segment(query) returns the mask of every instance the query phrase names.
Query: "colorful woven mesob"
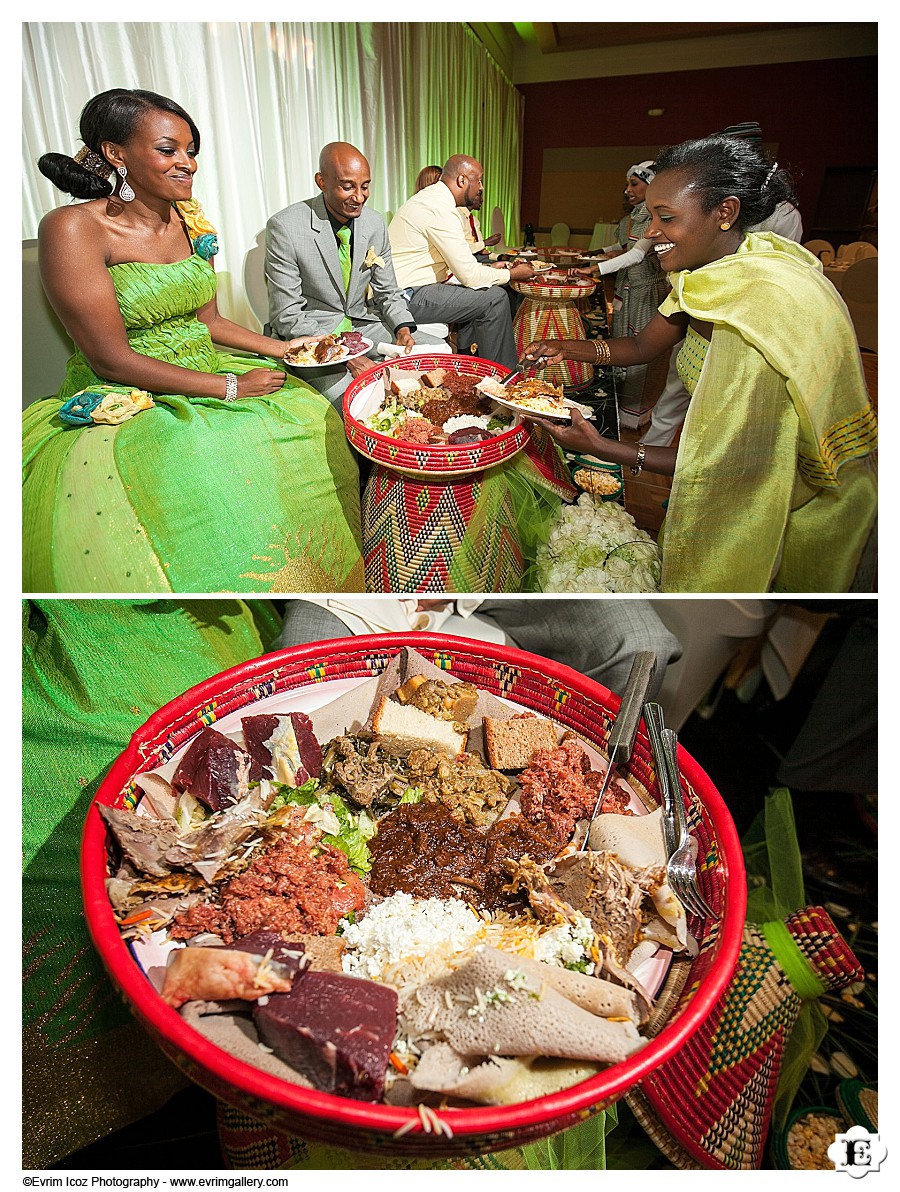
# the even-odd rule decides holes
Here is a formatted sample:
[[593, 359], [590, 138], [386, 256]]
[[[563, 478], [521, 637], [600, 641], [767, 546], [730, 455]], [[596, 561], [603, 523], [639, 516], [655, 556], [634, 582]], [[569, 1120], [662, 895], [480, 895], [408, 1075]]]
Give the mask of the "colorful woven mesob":
[[444, 482], [417, 481], [376, 465], [368, 480], [363, 499], [363, 550], [368, 592], [520, 591], [526, 565], [509, 488], [502, 488], [492, 496], [481, 477]]
[[424, 371], [439, 368], [479, 380], [489, 377], [502, 378], [512, 371], [494, 362], [476, 357], [441, 354], [397, 358], [369, 368], [349, 385], [343, 397], [344, 424], [348, 440], [356, 451], [386, 468], [422, 479], [434, 477], [440, 480], [454, 479], [479, 472], [510, 459], [526, 445], [529, 437], [527, 427], [520, 422], [487, 440], [474, 444], [452, 446], [448, 444], [416, 444], [398, 439], [368, 428], [357, 416], [361, 407], [367, 407], [373, 384], [377, 383], [380, 398], [384, 373], [398, 369]]
[[[703, 861], [700, 877], [703, 893], [719, 917], [693, 924], [699, 954], [671, 968], [658, 997], [672, 1011], [668, 1021], [636, 1054], [567, 1089], [509, 1106], [440, 1107], [440, 1133], [412, 1108], [357, 1101], [304, 1088], [271, 1075], [217, 1047], [160, 999], [122, 939], [107, 896], [108, 844], [105, 825], [95, 809], [88, 810], [82, 841], [82, 885], [86, 917], [92, 938], [115, 986], [163, 1051], [185, 1074], [236, 1110], [258, 1120], [254, 1138], [245, 1138], [245, 1162], [298, 1161], [281, 1150], [273, 1152], [266, 1131], [273, 1130], [337, 1148], [352, 1147], [354, 1167], [380, 1166], [379, 1158], [403, 1155], [428, 1161], [476, 1157], [520, 1147], [584, 1124], [621, 1097], [637, 1081], [683, 1050], [724, 991], [737, 958], [745, 907], [745, 886], [740, 844], [724, 801], [696, 762], [681, 750], [679, 756], [692, 829]], [[158, 710], [132, 737], [97, 790], [96, 801], [120, 807], [135, 799], [135, 775], [162, 766], [213, 722], [225, 731], [253, 705], [260, 712], [308, 689], [318, 705], [329, 700], [325, 683], [382, 675], [403, 646], [413, 649], [440, 670], [512, 701], [524, 710], [551, 717], [603, 751], [620, 701], [605, 688], [549, 659], [489, 643], [419, 632], [334, 639], [259, 657], [205, 681]], [[660, 798], [647, 737], [639, 731], [628, 770], [628, 782], [649, 809]]]
[[527, 440], [526, 450], [508, 463], [468, 477], [450, 480], [418, 479], [376, 465], [367, 482], [362, 505], [364, 567], [368, 592], [515, 592], [533, 589], [536, 583], [535, 563], [539, 546], [545, 542], [562, 500], [572, 500], [576, 494], [560, 451], [541, 428], [534, 428]]
[[[591, 295], [596, 287], [593, 282], [568, 279], [564, 282], [552, 281], [511, 282], [511, 287], [523, 296], [524, 300], [515, 316], [513, 329], [520, 358], [529, 342], [554, 339], [584, 340], [587, 336], [577, 302]], [[543, 370], [541, 376], [548, 381], [568, 387], [584, 385], [593, 378], [593, 366], [579, 361], [566, 360]]]
[[[733, 1169], [738, 1172], [760, 1167], [773, 1116], [783, 1116], [815, 1044], [815, 1025], [808, 1022], [818, 997], [863, 979], [863, 970], [823, 908], [815, 906], [800, 909], [784, 918], [746, 924], [737, 964], [731, 982], [707, 1019], [679, 1052], [628, 1094], [628, 1104], [653, 1141], [677, 1167]], [[772, 870], [774, 894], [763, 888], [770, 907], [799, 883], [783, 838], [794, 832], [787, 790], [769, 795], [766, 828]], [[775, 813], [781, 814], [782, 840], [778, 842], [772, 828]], [[752, 856], [745, 842], [748, 869]]]

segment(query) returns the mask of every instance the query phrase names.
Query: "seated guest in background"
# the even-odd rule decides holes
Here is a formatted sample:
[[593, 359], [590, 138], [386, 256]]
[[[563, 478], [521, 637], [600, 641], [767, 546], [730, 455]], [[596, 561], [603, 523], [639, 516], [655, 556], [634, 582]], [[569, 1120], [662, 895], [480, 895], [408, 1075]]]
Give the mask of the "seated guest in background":
[[685, 338], [677, 365], [692, 397], [678, 449], [606, 440], [573, 408], [570, 426], [544, 426], [564, 448], [627, 466], [637, 476], [643, 467], [675, 477], [662, 534], [662, 591], [826, 592], [871, 591], [876, 499], [875, 455], [876, 426], [863, 375], [855, 333], [845, 307], [814, 256], [798, 244], [770, 232], [751, 232], [794, 193], [789, 177], [754, 144], [729, 136], [716, 136], [675, 146], [661, 153], [645, 199], [651, 218], [646, 232], [673, 288], [658, 312], [637, 337], [601, 341], [551, 341], [528, 345], [523, 359], [553, 364], [565, 358], [625, 365], [652, 360]]
[[[457, 211], [463, 226], [464, 234], [472, 252], [481, 260], [488, 260], [487, 256], [484, 252], [485, 247], [495, 246], [500, 240], [500, 232], [486, 239], [482, 237], [480, 225], [474, 208], [458, 207]], [[415, 194], [440, 180], [442, 168], [436, 165], [429, 165], [420, 170], [415, 183]]]
[[[417, 342], [441, 342], [434, 337], [417, 331], [416, 322], [397, 287], [385, 221], [378, 212], [366, 208], [371, 178], [369, 163], [359, 150], [346, 142], [334, 142], [322, 148], [315, 180], [320, 194], [292, 205], [269, 219], [266, 229], [266, 277], [269, 295], [270, 324], [277, 335], [290, 327], [289, 337], [311, 337], [354, 330], [373, 342], [372, 356], [379, 343], [393, 342], [407, 351]], [[343, 364], [304, 370], [304, 378], [337, 406], [351, 378], [372, 364], [367, 355]], [[367, 292], [371, 288], [374, 307], [367, 306]]]
[[[677, 430], [683, 422], [690, 402], [690, 395], [678, 375], [677, 359], [681, 344], [677, 344], [672, 350], [665, 386], [653, 408], [650, 426], [644, 438], [645, 445], [669, 446]], [[770, 231], [798, 243], [802, 242], [802, 219], [792, 193], [790, 198], [779, 202], [771, 216], [749, 230], [755, 232]], [[762, 146], [761, 126], [753, 120], [726, 127], [719, 135], [736, 137], [754, 145]]]
[[464, 235], [472, 253], [481, 261], [486, 262], [491, 258], [484, 250], [499, 243], [500, 239], [500, 232], [486, 238], [483, 237], [481, 227], [474, 208], [460, 207], [457, 211], [463, 226]]
[[417, 176], [414, 189], [415, 193], [417, 193], [426, 187], [432, 185], [439, 180], [442, 172], [442, 167], [438, 165], [431, 165], [422, 168]]
[[416, 630], [445, 633], [527, 650], [565, 664], [621, 695], [637, 652], [652, 651], [658, 661], [648, 698], [655, 698], [663, 683], [668, 664], [681, 658], [681, 642], [667, 629], [647, 599], [604, 600], [551, 597], [536, 600], [475, 597], [428, 599], [365, 596], [349, 598], [319, 597], [286, 600], [282, 632], [269, 649], [274, 650], [348, 635]]
[[[486, 266], [477, 262], [468, 246], [457, 209], [480, 207], [483, 194], [483, 169], [478, 162], [461, 154], [449, 158], [438, 181], [417, 192], [398, 210], [390, 224], [389, 233], [398, 281], [408, 298], [409, 308], [417, 322], [446, 322], [456, 324], [458, 351], [463, 354], [474, 354], [514, 369], [516, 354], [509, 303], [504, 288], [510, 280], [529, 280], [534, 274], [529, 265], [517, 265], [511, 268]], [[451, 275], [457, 284], [446, 284]]]

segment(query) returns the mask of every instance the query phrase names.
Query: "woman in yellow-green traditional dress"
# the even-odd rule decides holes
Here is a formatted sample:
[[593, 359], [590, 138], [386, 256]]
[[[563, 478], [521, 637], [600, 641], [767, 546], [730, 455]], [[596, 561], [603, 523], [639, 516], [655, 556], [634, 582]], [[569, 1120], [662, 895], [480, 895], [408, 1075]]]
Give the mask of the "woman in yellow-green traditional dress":
[[649, 361], [686, 337], [677, 366], [692, 399], [677, 449], [605, 440], [575, 412], [565, 429], [543, 423], [562, 446], [621, 464], [637, 475], [642, 468], [674, 476], [662, 537], [662, 590], [821, 592], [871, 589], [871, 544], [876, 509], [875, 416], [868, 398], [854, 331], [845, 306], [814, 256], [798, 245], [773, 233], [746, 233], [793, 193], [787, 173], [768, 162], [759, 147], [732, 137], [716, 136], [671, 147], [660, 155], [645, 200], [652, 217], [646, 233], [673, 288], [654, 318], [634, 339], [537, 342], [525, 349], [525, 360], [553, 363], [566, 358], [627, 365]]
[[85, 202], [56, 209], [43, 218], [39, 233], [40, 272], [48, 298], [77, 346], [59, 393], [24, 410], [23, 569], [25, 591], [362, 591], [358, 471], [340, 417], [323, 396], [285, 373], [280, 359], [291, 345], [247, 330], [219, 315], [212, 258], [218, 243], [191, 190], [201, 136], [189, 115], [175, 102], [152, 92], [114, 89], [92, 98], [81, 113], [80, 131], [84, 146], [74, 157], [47, 153], [38, 166], [60, 189]]

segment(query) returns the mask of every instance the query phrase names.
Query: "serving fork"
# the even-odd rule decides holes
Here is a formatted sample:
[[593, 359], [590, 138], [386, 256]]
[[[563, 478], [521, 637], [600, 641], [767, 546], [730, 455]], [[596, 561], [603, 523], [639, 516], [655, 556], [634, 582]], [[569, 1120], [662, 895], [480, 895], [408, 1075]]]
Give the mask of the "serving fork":
[[702, 896], [696, 881], [696, 864], [690, 845], [687, 816], [677, 763], [677, 736], [674, 730], [665, 727], [661, 705], [649, 701], [644, 708], [644, 718], [650, 739], [663, 798], [663, 820], [664, 836], [668, 858], [666, 870], [669, 884], [685, 908], [696, 916], [705, 919], [719, 918]]

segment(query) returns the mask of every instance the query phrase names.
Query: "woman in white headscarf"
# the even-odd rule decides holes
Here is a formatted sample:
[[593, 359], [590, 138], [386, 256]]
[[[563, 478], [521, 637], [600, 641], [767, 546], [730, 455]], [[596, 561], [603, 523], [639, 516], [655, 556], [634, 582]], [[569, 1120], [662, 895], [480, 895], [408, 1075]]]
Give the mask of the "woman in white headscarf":
[[[596, 267], [602, 275], [616, 273], [616, 285], [613, 306], [612, 335], [617, 338], [637, 335], [653, 317], [668, 291], [666, 275], [659, 267], [654, 254], [649, 252], [652, 242], [644, 237], [651, 218], [644, 202], [647, 186], [655, 174], [653, 160], [631, 165], [626, 174], [626, 194], [632, 203], [632, 210], [626, 227], [624, 252], [599, 258]], [[625, 379], [619, 396], [625, 406], [639, 405], [647, 370], [646, 364], [627, 368]]]

